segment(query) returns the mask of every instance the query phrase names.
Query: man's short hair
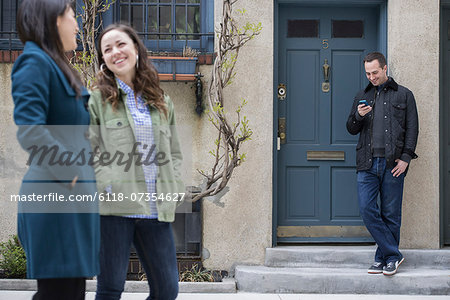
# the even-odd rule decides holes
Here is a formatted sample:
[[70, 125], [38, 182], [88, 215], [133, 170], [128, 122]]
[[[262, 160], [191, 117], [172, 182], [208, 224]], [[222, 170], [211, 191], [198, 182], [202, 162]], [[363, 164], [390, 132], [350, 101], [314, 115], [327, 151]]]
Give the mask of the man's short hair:
[[375, 60], [378, 60], [380, 67], [383, 68], [386, 66], [386, 59], [384, 55], [382, 53], [378, 52], [372, 52], [368, 54], [367, 54], [364, 59], [363, 61], [364, 65], [366, 62], [371, 62]]

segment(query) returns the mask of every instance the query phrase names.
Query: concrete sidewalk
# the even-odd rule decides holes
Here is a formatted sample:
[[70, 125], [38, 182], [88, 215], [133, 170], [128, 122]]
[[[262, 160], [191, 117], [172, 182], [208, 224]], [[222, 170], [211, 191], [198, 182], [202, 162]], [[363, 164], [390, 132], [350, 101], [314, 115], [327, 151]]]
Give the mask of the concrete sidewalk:
[[[241, 293], [240, 292], [233, 294], [203, 294], [183, 293], [179, 294], [177, 300], [330, 300], [328, 299], [337, 300], [423, 300], [450, 300], [450, 296], [434, 296], [412, 295], [350, 295], [342, 294], [338, 295], [320, 294], [269, 294], [247, 293]], [[0, 300], [31, 300], [32, 296], [35, 293], [31, 291], [0, 291]], [[145, 300], [148, 294], [144, 293], [123, 293], [121, 300]], [[95, 300], [95, 293], [89, 291], [86, 295], [86, 300]]]

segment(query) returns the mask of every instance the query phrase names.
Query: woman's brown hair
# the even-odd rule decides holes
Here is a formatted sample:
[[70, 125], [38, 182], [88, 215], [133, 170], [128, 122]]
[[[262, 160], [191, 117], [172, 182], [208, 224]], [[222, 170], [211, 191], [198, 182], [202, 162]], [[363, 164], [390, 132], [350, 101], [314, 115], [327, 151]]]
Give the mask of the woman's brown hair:
[[158, 74], [155, 68], [148, 59], [147, 54], [147, 49], [136, 33], [134, 29], [127, 25], [123, 24], [111, 24], [100, 35], [98, 41], [99, 66], [100, 70], [97, 75], [96, 81], [94, 87], [100, 90], [103, 100], [112, 104], [113, 109], [116, 109], [120, 99], [114, 73], [107, 68], [102, 55], [101, 46], [101, 42], [104, 35], [108, 32], [114, 30], [118, 30], [127, 34], [136, 46], [138, 51], [138, 62], [136, 68], [136, 74], [133, 80], [133, 88], [135, 93], [142, 95], [143, 99], [148, 105], [152, 104], [162, 113], [167, 117], [167, 107], [164, 100], [164, 91], [161, 89]]

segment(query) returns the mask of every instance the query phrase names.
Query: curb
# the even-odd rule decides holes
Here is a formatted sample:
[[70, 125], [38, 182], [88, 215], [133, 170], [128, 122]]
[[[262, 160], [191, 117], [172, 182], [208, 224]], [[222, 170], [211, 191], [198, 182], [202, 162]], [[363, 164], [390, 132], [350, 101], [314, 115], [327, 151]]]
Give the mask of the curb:
[[[221, 282], [179, 282], [179, 293], [236, 293], [236, 284], [234, 278], [226, 278]], [[0, 290], [2, 291], [6, 290], [23, 291], [35, 291], [37, 287], [36, 280], [30, 279], [0, 279]], [[149, 291], [148, 283], [145, 281], [126, 281], [124, 291], [130, 293], [145, 293]], [[86, 280], [86, 292], [95, 292], [97, 281], [95, 280]]]

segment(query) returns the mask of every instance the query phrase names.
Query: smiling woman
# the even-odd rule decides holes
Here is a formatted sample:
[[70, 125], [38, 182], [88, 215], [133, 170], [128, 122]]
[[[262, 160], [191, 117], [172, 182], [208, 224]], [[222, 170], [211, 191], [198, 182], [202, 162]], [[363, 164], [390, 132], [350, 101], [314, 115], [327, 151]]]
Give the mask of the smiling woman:
[[99, 37], [99, 63], [101, 72], [97, 76], [96, 88], [100, 91], [103, 98], [107, 101], [111, 102], [112, 108], [115, 109], [120, 101], [117, 89], [117, 84], [115, 78], [123, 79], [126, 84], [130, 84], [129, 87], [136, 91], [142, 92], [146, 99], [147, 103], [152, 105], [165, 114], [167, 114], [167, 109], [164, 100], [164, 91], [160, 88], [158, 74], [155, 68], [147, 59], [147, 48], [145, 47], [135, 31], [131, 27], [121, 24], [114, 24], [109, 26], [103, 31]]
[[135, 71], [137, 62], [139, 57], [137, 47], [126, 33], [118, 30], [113, 30], [104, 34], [101, 43], [101, 47], [104, 61], [109, 70], [111, 70], [116, 76], [118, 78], [132, 88], [133, 86], [132, 82], [135, 76], [136, 71]]
[[[150, 299], [174, 300], [178, 293], [178, 275], [174, 241], [171, 224], [174, 220], [177, 203], [171, 200], [174, 196], [183, 194], [184, 188], [180, 173], [182, 157], [176, 129], [173, 103], [160, 87], [157, 72], [147, 58], [147, 50], [135, 31], [129, 26], [118, 24], [112, 24], [99, 36], [100, 54], [99, 61], [101, 70], [97, 77], [98, 81], [89, 101], [89, 110], [93, 127], [91, 138], [93, 147], [99, 150], [99, 156], [122, 149], [129, 154], [145, 157], [150, 164], [136, 160], [130, 168], [123, 170], [117, 167], [103, 166], [99, 164], [95, 165], [97, 186], [100, 193], [114, 199], [115, 195], [124, 195], [121, 203], [104, 201], [100, 202], [101, 226], [101, 240], [100, 273], [97, 278], [97, 300], [108, 299], [119, 299], [124, 287], [131, 243], [133, 243], [146, 272], [150, 287]], [[152, 195], [151, 201], [136, 201], [136, 195]]]

